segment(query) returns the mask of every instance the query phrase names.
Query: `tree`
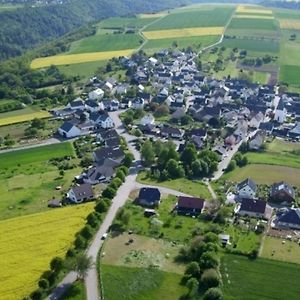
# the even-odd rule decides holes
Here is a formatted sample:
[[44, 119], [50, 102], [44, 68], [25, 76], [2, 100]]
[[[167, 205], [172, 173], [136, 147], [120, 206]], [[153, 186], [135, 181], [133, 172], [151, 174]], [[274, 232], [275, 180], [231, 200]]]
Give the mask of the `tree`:
[[109, 186], [102, 192], [102, 197], [108, 198], [109, 199], [113, 199], [115, 196], [116, 195], [116, 191], [113, 187]]
[[123, 165], [127, 167], [128, 168], [130, 168], [131, 167], [134, 160], [134, 158], [133, 154], [129, 153], [126, 153], [124, 158], [123, 161]]
[[218, 243], [219, 240], [218, 235], [214, 234], [216, 233], [209, 232], [205, 234], [204, 237], [204, 242], [209, 243], [209, 242], [214, 243]]
[[110, 184], [110, 186], [117, 190], [122, 184], [123, 182], [121, 179], [116, 177], [117, 178], [114, 178]]
[[201, 277], [201, 285], [206, 289], [212, 288], [213, 287], [217, 287], [221, 284], [221, 280], [216, 270], [214, 269], [208, 269], [204, 271]]
[[50, 265], [50, 269], [55, 272], [60, 272], [63, 266], [63, 259], [59, 257], [55, 257], [51, 260]]
[[117, 170], [116, 174], [116, 178], [118, 178], [124, 182], [126, 177], [123, 171], [119, 169], [120, 170]]
[[202, 269], [206, 269], [217, 268], [219, 265], [219, 259], [215, 252], [206, 252], [202, 254], [200, 260], [200, 266]]
[[187, 281], [186, 286], [187, 286], [189, 290], [188, 294], [191, 298], [195, 296], [196, 296], [196, 295], [198, 291], [199, 284], [197, 279], [195, 278], [191, 278]]
[[87, 224], [88, 225], [85, 225], [81, 231], [81, 235], [86, 239], [89, 240], [93, 235], [93, 231], [91, 226]]
[[78, 249], [84, 249], [86, 247], [87, 243], [85, 239], [80, 235], [78, 235], [74, 243], [77, 250]]
[[190, 144], [188, 145], [187, 145], [181, 155], [181, 158], [180, 158], [182, 162], [185, 167], [190, 167], [195, 160], [196, 162], [197, 156], [197, 152], [194, 144]]
[[183, 167], [179, 165], [179, 164], [176, 160], [172, 159], [170, 159], [167, 164], [166, 167], [166, 169], [170, 177], [174, 179], [183, 177], [184, 176], [184, 172]]
[[44, 129], [46, 125], [46, 121], [42, 119], [40, 119], [36, 118], [32, 120], [31, 123], [31, 127], [33, 128], [40, 129]]
[[134, 123], [133, 122], [133, 117], [134, 116], [130, 115], [127, 114], [123, 119], [124, 124], [127, 125]]
[[108, 206], [106, 202], [104, 201], [102, 200], [104, 199], [100, 199], [96, 205], [95, 210], [97, 211], [95, 212], [102, 213], [103, 213], [107, 211], [108, 210]]
[[211, 288], [207, 290], [204, 295], [203, 300], [221, 300], [223, 299], [223, 295], [222, 291], [218, 288]]
[[49, 287], [49, 281], [47, 279], [43, 278], [41, 278], [38, 283], [38, 286], [43, 289], [48, 289]]
[[190, 263], [189, 263], [186, 268], [185, 273], [187, 275], [192, 276], [190, 277], [195, 277], [197, 278], [200, 274], [200, 268], [198, 263], [194, 261]]
[[162, 104], [156, 109], [155, 114], [156, 117], [160, 117], [168, 115], [170, 111], [169, 112], [169, 108], [166, 104]]
[[233, 171], [236, 167], [236, 161], [235, 160], [231, 160], [229, 164], [226, 169], [226, 173], [227, 172]]
[[84, 280], [87, 274], [89, 269], [93, 266], [92, 258], [90, 257], [88, 257], [84, 254], [80, 255], [76, 258], [75, 269], [76, 273], [77, 271], [78, 279], [83, 280]]
[[144, 162], [145, 166], [150, 166], [154, 163], [155, 159], [155, 153], [152, 144], [148, 139], [143, 145], [141, 151], [141, 155]]

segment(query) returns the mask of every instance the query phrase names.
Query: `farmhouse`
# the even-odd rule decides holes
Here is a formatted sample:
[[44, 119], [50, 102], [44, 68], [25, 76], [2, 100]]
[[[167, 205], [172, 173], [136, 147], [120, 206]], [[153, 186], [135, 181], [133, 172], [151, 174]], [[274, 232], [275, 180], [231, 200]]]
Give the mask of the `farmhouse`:
[[270, 200], [276, 202], [282, 203], [286, 203], [290, 204], [295, 201], [295, 193], [293, 188], [288, 184], [284, 182], [278, 182], [280, 183], [275, 183], [271, 186], [270, 193]]
[[157, 207], [160, 203], [161, 194], [159, 190], [156, 188], [151, 188], [143, 187], [145, 188], [141, 188], [139, 194], [137, 201], [138, 204], [142, 206], [149, 207]]
[[240, 204], [238, 204], [235, 210], [236, 213], [241, 216], [246, 216], [260, 218], [267, 219], [267, 220], [271, 218], [272, 214], [272, 209], [264, 200], [243, 198]]
[[183, 215], [189, 215], [196, 216], [200, 214], [201, 214], [205, 204], [205, 200], [204, 200], [200, 198], [192, 197], [187, 197], [181, 196], [179, 197], [178, 198], [177, 209], [177, 213]]
[[286, 209], [283, 213], [278, 215], [276, 220], [274, 221], [277, 223], [277, 227], [281, 227], [286, 228], [300, 230], [300, 209], [298, 208], [289, 208], [291, 209]]
[[73, 138], [82, 135], [82, 133], [79, 127], [78, 127], [69, 121], [67, 121], [63, 123], [63, 124], [59, 129], [58, 127], [58, 132], [62, 137], [67, 138]]
[[67, 198], [71, 201], [77, 204], [86, 201], [90, 200], [94, 198], [94, 193], [91, 185], [89, 184], [84, 184], [77, 186], [73, 187], [69, 190], [67, 194]]
[[249, 198], [253, 199], [255, 196], [257, 190], [257, 186], [255, 182], [252, 179], [248, 178], [246, 179], [237, 185], [237, 194], [242, 198]]

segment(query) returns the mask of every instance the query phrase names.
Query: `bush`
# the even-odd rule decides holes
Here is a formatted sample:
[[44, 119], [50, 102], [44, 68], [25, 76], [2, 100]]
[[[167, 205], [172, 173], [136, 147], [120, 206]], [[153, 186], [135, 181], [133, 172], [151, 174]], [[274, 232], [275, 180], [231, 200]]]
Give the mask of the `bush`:
[[42, 289], [48, 289], [49, 287], [49, 281], [47, 279], [43, 278], [41, 278], [38, 283], [38, 286]]
[[125, 166], [121, 166], [116, 170], [120, 170], [124, 172], [123, 173], [127, 176], [129, 173], [129, 169]]
[[123, 165], [127, 167], [128, 168], [130, 168], [134, 160], [134, 156], [130, 153], [126, 153], [123, 161]]
[[52, 259], [50, 263], [50, 269], [55, 272], [60, 272], [63, 266], [63, 259], [59, 257], [56, 257]]
[[88, 240], [92, 238], [93, 234], [93, 231], [91, 226], [90, 225], [86, 225], [81, 231], [81, 233], [82, 237], [83, 237]]
[[193, 277], [198, 277], [200, 274], [200, 268], [198, 263], [194, 261], [190, 263], [189, 263], [186, 268], [185, 273], [187, 275], [189, 275]]
[[102, 196], [109, 199], [113, 199], [114, 198], [116, 194], [116, 190], [112, 187], [111, 186], [107, 187], [102, 193]]
[[108, 209], [108, 207], [107, 202], [100, 198], [100, 199], [97, 203], [95, 207], [96, 212], [101, 213], [103, 213], [107, 211]]
[[117, 170], [116, 174], [116, 178], [118, 178], [122, 180], [122, 182], [124, 182], [126, 177], [126, 176], [123, 171], [119, 169], [120, 170]]
[[203, 300], [221, 300], [223, 299], [223, 295], [221, 290], [218, 288], [211, 288], [207, 290], [204, 295]]
[[66, 257], [75, 257], [76, 255], [76, 251], [72, 248], [68, 249], [68, 250], [66, 254]]
[[201, 277], [201, 283], [204, 288], [207, 289], [214, 287], [218, 287], [221, 283], [221, 280], [216, 270], [214, 269], [208, 269], [204, 271]]
[[206, 269], [217, 268], [219, 265], [219, 259], [217, 255], [213, 252], [206, 252], [204, 253], [203, 253], [200, 259], [200, 266], [202, 269]]
[[86, 240], [80, 235], [78, 235], [74, 243], [77, 250], [78, 249], [82, 249], [86, 248], [87, 244]]
[[99, 223], [101, 219], [99, 214], [97, 212], [93, 212], [89, 214], [87, 218], [87, 223], [91, 226], [95, 228]]
[[123, 183], [121, 179], [119, 178], [114, 178], [110, 184], [110, 186], [117, 190], [122, 184]]
[[32, 300], [39, 300], [43, 299], [44, 295], [43, 296], [43, 291], [41, 289], [37, 289], [39, 290], [34, 291], [30, 296]]

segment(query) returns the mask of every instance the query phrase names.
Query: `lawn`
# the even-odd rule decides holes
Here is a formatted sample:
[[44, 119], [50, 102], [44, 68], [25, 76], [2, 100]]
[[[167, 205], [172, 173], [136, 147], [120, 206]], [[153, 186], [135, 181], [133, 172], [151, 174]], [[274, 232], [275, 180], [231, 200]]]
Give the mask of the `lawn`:
[[262, 250], [261, 257], [277, 260], [294, 263], [300, 263], [300, 247], [296, 242], [290, 241], [285, 240], [285, 243], [282, 243], [283, 239], [271, 237], [266, 237], [264, 241]]
[[228, 6], [226, 7], [217, 7], [213, 9], [208, 10], [204, 9], [197, 9], [186, 11], [182, 11], [178, 10], [170, 14], [158, 21], [151, 25], [147, 27], [146, 31], [162, 30], [173, 29], [190, 28], [197, 27], [223, 27], [227, 23], [231, 16], [234, 10], [233, 7]]
[[119, 266], [101, 265], [100, 275], [101, 273], [103, 282], [105, 299], [112, 300], [118, 300], [122, 299], [131, 300], [151, 300], [155, 299], [174, 300], [179, 299], [187, 293], [187, 289], [183, 286], [180, 283], [182, 276], [174, 273], [169, 273], [157, 270], [158, 269], [128, 268]]
[[275, 182], [285, 181], [294, 186], [300, 187], [300, 170], [298, 169], [288, 167], [272, 165], [260, 164], [251, 164], [241, 168], [237, 168], [233, 171], [226, 174], [222, 176], [222, 179], [226, 179], [235, 182], [240, 182], [249, 177], [259, 184], [272, 184]]
[[[175, 259], [179, 252], [181, 245], [174, 245], [174, 244], [164, 240], [151, 238], [139, 235], [124, 233], [108, 239], [105, 244], [103, 251], [105, 254], [101, 260], [102, 264], [111, 265], [117, 265], [129, 267], [136, 267], [147, 268], [154, 265], [163, 271], [181, 274], [183, 274], [185, 269], [185, 265], [176, 263]], [[128, 244], [128, 239], [134, 239], [133, 243]]]
[[258, 300], [265, 300], [269, 299], [276, 300], [280, 300], [284, 299], [295, 300], [299, 298], [300, 288], [299, 284], [298, 284], [300, 272], [300, 265], [293, 264], [264, 259], [250, 260], [246, 257], [231, 255], [224, 255], [221, 264], [221, 272], [223, 277], [224, 291], [224, 299], [229, 300]]
[[275, 20], [269, 19], [259, 19], [247, 18], [249, 19], [241, 18], [233, 18], [229, 26], [229, 29], [246, 29], [265, 30], [273, 30], [273, 31], [277, 30], [277, 26], [276, 25]]
[[205, 184], [199, 181], [191, 180], [184, 178], [177, 179], [160, 182], [155, 181], [150, 178], [146, 178], [146, 173], [141, 171], [138, 175], [137, 180], [138, 182], [150, 185], [154, 185], [166, 187], [171, 189], [176, 190], [189, 195], [193, 196], [202, 197], [206, 199], [210, 199], [212, 197], [211, 196]]
[[[49, 158], [61, 158], [67, 156], [74, 156], [73, 146], [69, 143], [63, 143], [61, 144], [46, 146], [0, 154], [0, 192], [1, 196], [0, 203], [0, 219], [5, 219], [46, 210], [47, 209], [47, 201], [53, 198], [62, 199], [63, 195], [69, 188], [75, 176], [81, 173], [81, 168], [77, 167], [66, 171], [62, 177], [57, 167], [49, 163]], [[77, 163], [76, 159], [68, 161], [69, 164]], [[57, 185], [61, 187], [61, 190], [56, 190]]]
[[0, 222], [0, 258], [1, 262], [0, 279], [1, 283], [0, 292], [0, 297], [2, 300], [21, 299], [37, 288], [37, 282], [42, 273], [49, 269], [49, 263], [54, 256], [59, 256], [63, 257], [68, 249], [72, 244], [74, 240], [75, 234], [85, 223], [85, 219], [88, 214], [93, 211], [93, 202], [85, 205], [81, 205], [58, 209], [47, 212], [5, 220]]
[[33, 69], [43, 68], [47, 67], [51, 65], [62, 65], [75, 64], [87, 62], [106, 60], [110, 59], [114, 57], [125, 56], [130, 56], [136, 49], [126, 49], [128, 50], [110, 51], [96, 52], [76, 54], [64, 55], [60, 55], [45, 57], [34, 59], [31, 63], [30, 67]]
[[77, 281], [70, 286], [66, 292], [61, 298], [60, 296], [60, 300], [85, 300], [86, 298], [86, 291], [84, 283], [80, 281]]

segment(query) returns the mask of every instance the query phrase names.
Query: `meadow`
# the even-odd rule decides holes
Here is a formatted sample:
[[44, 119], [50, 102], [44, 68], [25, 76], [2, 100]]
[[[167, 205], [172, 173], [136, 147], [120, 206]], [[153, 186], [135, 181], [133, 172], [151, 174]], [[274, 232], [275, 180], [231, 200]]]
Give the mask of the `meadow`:
[[93, 211], [93, 203], [58, 209], [47, 212], [5, 220], [0, 222], [0, 258], [1, 262], [0, 279], [1, 283], [0, 292], [0, 296], [1, 300], [21, 299], [37, 288], [37, 282], [44, 271], [48, 270], [51, 259], [56, 256], [63, 257], [68, 249], [72, 244], [75, 238], [75, 234], [85, 223], [85, 219], [88, 214]]
[[132, 300], [150, 300], [155, 299], [174, 300], [178, 300], [187, 293], [186, 287], [180, 285], [182, 275], [160, 271], [154, 268], [150, 268], [146, 269], [142, 268], [130, 268], [119, 266], [104, 265], [101, 265], [100, 274], [102, 274], [103, 287], [105, 298], [111, 300], [117, 300], [121, 299]]
[[240, 299], [247, 300], [268, 300], [266, 299], [279, 300], [285, 299], [294, 300], [298, 299], [300, 291], [300, 287], [298, 283], [299, 273], [300, 275], [300, 265], [287, 263], [264, 259], [249, 260], [247, 257], [231, 255], [223, 255], [221, 262], [221, 271], [223, 279], [223, 284], [224, 298], [228, 300], [236, 300]]
[[155, 14], [143, 15], [143, 14], [136, 17], [127, 18], [125, 17], [115, 17], [111, 18], [101, 21], [98, 25], [99, 30], [109, 28], [107, 29], [111, 29], [129, 27], [141, 28], [156, 20], [161, 17], [165, 15], [164, 13], [160, 14]]
[[277, 29], [275, 21], [271, 19], [266, 19], [240, 18], [233, 18], [229, 26], [229, 29], [246, 29], [265, 30], [271, 30], [275, 31]]
[[[62, 158], [66, 156], [75, 156], [71, 143], [63, 143], [61, 144], [46, 146], [0, 154], [0, 191], [1, 195], [0, 204], [0, 219], [6, 219], [23, 215], [47, 210], [47, 202], [53, 198], [62, 199], [63, 195], [69, 188], [75, 176], [81, 172], [81, 168], [76, 167], [65, 171], [64, 175], [61, 176], [57, 167], [49, 163], [49, 158]], [[61, 187], [61, 190], [56, 190], [57, 185]], [[74, 163], [71, 159], [68, 163]]]
[[254, 6], [238, 5], [237, 9], [236, 10], [237, 13], [241, 13], [256, 14], [260, 14], [271, 15], [273, 14], [272, 10], [266, 9], [264, 7], [258, 6]]

